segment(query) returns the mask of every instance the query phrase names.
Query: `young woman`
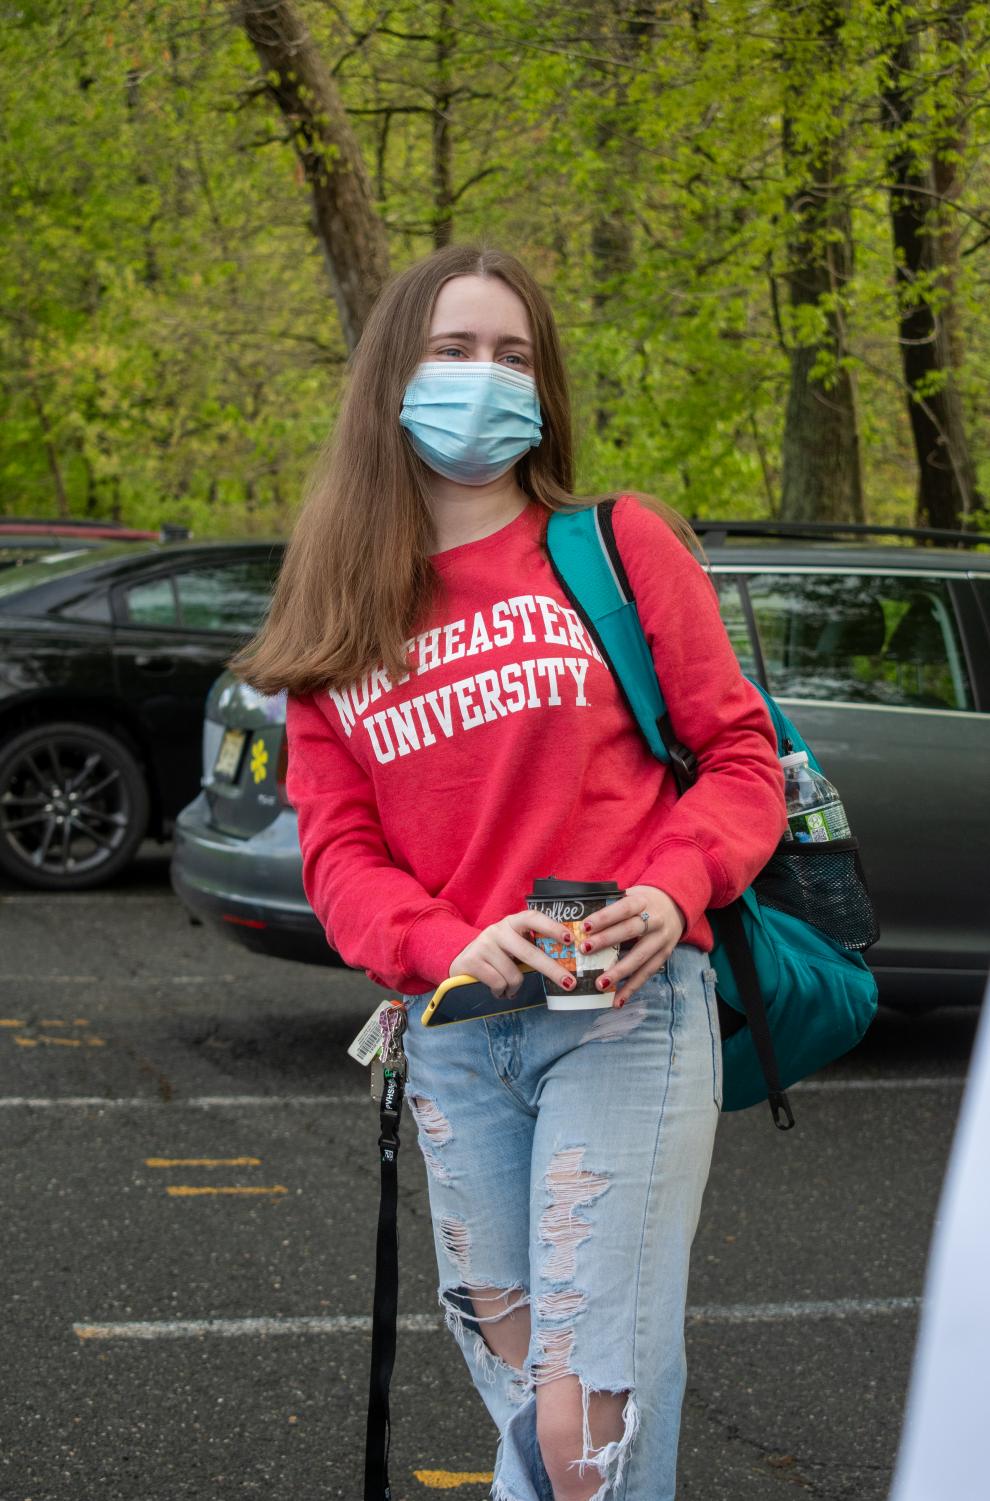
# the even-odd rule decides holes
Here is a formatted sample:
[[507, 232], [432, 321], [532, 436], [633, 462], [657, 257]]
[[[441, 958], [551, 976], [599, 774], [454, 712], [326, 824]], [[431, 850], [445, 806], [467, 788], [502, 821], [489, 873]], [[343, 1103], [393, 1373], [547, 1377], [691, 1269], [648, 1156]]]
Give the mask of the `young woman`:
[[[785, 827], [782, 778], [763, 701], [741, 676], [687, 524], [658, 502], [623, 494], [614, 507], [614, 530], [678, 736], [698, 757], [698, 782], [679, 800], [670, 772], [651, 755], [594, 643], [558, 586], [542, 545], [549, 513], [575, 504], [568, 395], [558, 339], [545, 295], [516, 258], [490, 249], [451, 246], [414, 265], [384, 289], [360, 341], [331, 449], [295, 527], [265, 629], [233, 665], [262, 692], [288, 688], [288, 798], [297, 811], [306, 895], [341, 957], [408, 1001], [408, 1091], [427, 1168], [443, 1309], [500, 1434], [492, 1495], [502, 1501], [672, 1501], [684, 1371], [683, 1327], [688, 1267], [721, 1096], [721, 1058], [706, 908], [731, 902], [765, 863]], [[501, 995], [519, 988], [522, 962], [563, 984], [572, 978], [530, 938], [571, 935], [523, 903], [536, 877], [617, 881], [625, 895], [589, 921], [584, 948], [627, 945], [598, 983], [614, 995], [612, 1009], [562, 1012], [539, 1007], [434, 1031], [418, 1025], [424, 1001], [448, 975], [471, 973]]]

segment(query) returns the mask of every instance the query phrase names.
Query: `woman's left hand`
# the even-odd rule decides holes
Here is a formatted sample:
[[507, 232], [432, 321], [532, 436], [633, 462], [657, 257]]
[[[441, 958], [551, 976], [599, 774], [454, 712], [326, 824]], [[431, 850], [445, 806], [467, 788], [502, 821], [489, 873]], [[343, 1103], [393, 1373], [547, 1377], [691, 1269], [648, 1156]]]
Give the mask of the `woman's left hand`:
[[[634, 945], [596, 981], [596, 988], [603, 991], [614, 985], [616, 990], [613, 1006], [621, 1007], [648, 978], [663, 967], [684, 932], [685, 920], [680, 909], [666, 893], [654, 887], [642, 885], [627, 888], [625, 896], [591, 915], [582, 925], [586, 935], [581, 945], [582, 952], [595, 952], [603, 948], [634, 940]], [[640, 913], [649, 913], [649, 923], [645, 926]]]

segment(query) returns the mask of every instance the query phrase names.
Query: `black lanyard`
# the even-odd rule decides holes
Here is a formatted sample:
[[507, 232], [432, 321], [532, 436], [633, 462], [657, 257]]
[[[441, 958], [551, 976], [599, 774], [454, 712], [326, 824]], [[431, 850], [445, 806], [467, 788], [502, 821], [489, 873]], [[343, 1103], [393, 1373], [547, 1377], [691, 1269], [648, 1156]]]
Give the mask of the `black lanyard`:
[[377, 1235], [374, 1298], [373, 1306], [371, 1367], [366, 1438], [364, 1501], [393, 1501], [387, 1472], [390, 1438], [389, 1388], [395, 1359], [398, 1300], [397, 1171], [397, 1160], [400, 1143], [399, 1127], [404, 1091], [404, 1065], [394, 1066], [390, 1063], [384, 1065], [384, 1082], [380, 1104], [380, 1133], [381, 1193]]

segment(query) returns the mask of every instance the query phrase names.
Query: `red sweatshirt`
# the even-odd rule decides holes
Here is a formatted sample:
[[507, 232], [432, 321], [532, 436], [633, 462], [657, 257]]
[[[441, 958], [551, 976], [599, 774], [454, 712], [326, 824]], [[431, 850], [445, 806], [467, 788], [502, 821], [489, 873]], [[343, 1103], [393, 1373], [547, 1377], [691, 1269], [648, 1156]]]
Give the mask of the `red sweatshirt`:
[[720, 618], [716, 593], [706, 573], [662, 519], [631, 497], [621, 497], [614, 508], [614, 532], [658, 671], [675, 734], [699, 757], [699, 781], [679, 799], [671, 771], [651, 754], [598, 650], [564, 595], [539, 547], [548, 513], [535, 501], [498, 532], [433, 556], [443, 587], [434, 615], [409, 645], [410, 671], [395, 684], [379, 669], [351, 688], [287, 699], [288, 797], [298, 816], [305, 893], [333, 948], [378, 984], [411, 995], [431, 990], [448, 975], [453, 958], [489, 924], [523, 909], [534, 878], [549, 876], [660, 887], [687, 917], [683, 941], [709, 951], [713, 940], [704, 909], [730, 903], [764, 865], [786, 826], [782, 777], [766, 705], [741, 673]]

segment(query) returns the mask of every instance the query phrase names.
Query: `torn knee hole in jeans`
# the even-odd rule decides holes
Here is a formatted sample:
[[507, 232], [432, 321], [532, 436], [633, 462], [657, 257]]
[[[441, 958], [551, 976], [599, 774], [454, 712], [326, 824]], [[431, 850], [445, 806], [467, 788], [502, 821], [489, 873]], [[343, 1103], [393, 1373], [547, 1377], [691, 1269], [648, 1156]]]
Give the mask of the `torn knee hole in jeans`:
[[469, 1333], [473, 1335], [473, 1357], [481, 1377], [490, 1383], [503, 1368], [507, 1375], [507, 1393], [511, 1402], [522, 1403], [532, 1391], [532, 1383], [526, 1372], [512, 1365], [491, 1348], [484, 1335], [484, 1326], [497, 1323], [530, 1304], [530, 1297], [527, 1289], [518, 1283], [504, 1289], [495, 1289], [489, 1284], [473, 1284], [467, 1282], [455, 1287], [439, 1289], [439, 1302], [444, 1311], [446, 1324], [462, 1347], [466, 1350]]
[[[582, 1401], [582, 1441], [580, 1458], [570, 1461], [570, 1468], [576, 1468], [581, 1478], [589, 1467], [596, 1469], [602, 1478], [602, 1483], [590, 1501], [605, 1501], [621, 1480], [630, 1447], [637, 1433], [640, 1419], [634, 1393], [626, 1385], [617, 1389], [593, 1387], [573, 1371], [570, 1364], [574, 1341], [574, 1331], [568, 1328], [539, 1330], [537, 1337], [544, 1356], [532, 1373], [534, 1385], [539, 1386], [568, 1375], [579, 1381]], [[621, 1416], [622, 1432], [618, 1438], [597, 1446], [592, 1439], [589, 1409], [594, 1396], [607, 1395], [626, 1397]]]
[[619, 1438], [597, 1447], [592, 1442], [589, 1420], [589, 1402], [600, 1389], [592, 1388], [582, 1380], [582, 1453], [580, 1459], [573, 1461], [571, 1467], [576, 1468], [581, 1478], [589, 1467], [598, 1471], [602, 1478], [602, 1484], [589, 1501], [605, 1501], [621, 1481], [630, 1447], [637, 1433], [640, 1421], [638, 1408], [633, 1391], [623, 1387], [611, 1395], [626, 1395], [621, 1417], [623, 1431]]
[[[638, 1431], [640, 1418], [634, 1392], [628, 1387], [594, 1387], [567, 1367], [546, 1375], [543, 1379], [548, 1381], [564, 1375], [574, 1376], [580, 1386], [582, 1406], [581, 1456], [569, 1462], [569, 1468], [576, 1469], [582, 1478], [588, 1468], [596, 1469], [603, 1482], [589, 1501], [606, 1501], [621, 1481], [630, 1448]], [[622, 1432], [619, 1437], [598, 1445], [592, 1439], [590, 1416], [591, 1403], [596, 1396], [625, 1397], [621, 1415]], [[573, 1341], [573, 1332], [569, 1331], [550, 1331], [550, 1338], [542, 1342], [547, 1350], [548, 1360], [568, 1361]], [[539, 1386], [541, 1377], [534, 1376], [534, 1383]]]
[[525, 1288], [517, 1284], [489, 1297], [478, 1296], [480, 1292], [489, 1291], [489, 1284], [473, 1285], [468, 1282], [452, 1287], [440, 1287], [439, 1302], [445, 1313], [448, 1326], [456, 1336], [461, 1337], [466, 1326], [477, 1333], [485, 1325], [497, 1323], [518, 1310], [529, 1306], [530, 1296]]
[[490, 1282], [476, 1280], [471, 1273], [472, 1240], [467, 1222], [461, 1216], [447, 1215], [437, 1220], [437, 1234], [443, 1249], [462, 1277], [460, 1282], [451, 1286], [440, 1284], [439, 1301], [445, 1312], [448, 1325], [457, 1338], [462, 1338], [465, 1321], [477, 1332], [482, 1325], [503, 1319], [516, 1309], [529, 1304], [529, 1291], [518, 1282], [502, 1288]]
[[447, 1255], [461, 1274], [463, 1280], [453, 1288], [440, 1287], [440, 1304], [449, 1311], [452, 1304], [456, 1314], [462, 1319], [467, 1315], [469, 1322], [480, 1325], [501, 1320], [518, 1308], [529, 1304], [529, 1292], [521, 1283], [515, 1283], [503, 1288], [488, 1282], [474, 1280], [471, 1275], [471, 1234], [467, 1223], [462, 1217], [450, 1215], [439, 1219], [437, 1223], [438, 1236]]

